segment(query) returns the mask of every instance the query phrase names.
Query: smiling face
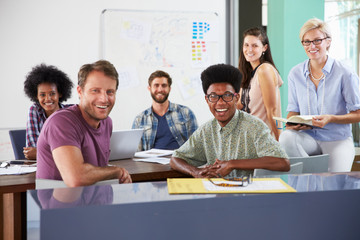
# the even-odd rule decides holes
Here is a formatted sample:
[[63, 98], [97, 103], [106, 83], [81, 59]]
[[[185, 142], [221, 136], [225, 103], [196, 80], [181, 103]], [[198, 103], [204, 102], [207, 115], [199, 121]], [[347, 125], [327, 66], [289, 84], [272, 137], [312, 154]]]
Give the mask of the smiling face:
[[267, 47], [267, 45], [264, 46], [259, 38], [255, 36], [251, 35], [247, 35], [244, 39], [243, 46], [243, 51], [246, 61], [250, 62], [253, 68], [254, 68], [260, 64], [260, 59], [262, 55], [262, 53], [266, 51]]
[[166, 77], [156, 77], [158, 78], [154, 78], [149, 87], [148, 85], [148, 90], [149, 90], [154, 101], [161, 104], [167, 101], [169, 94], [171, 89], [168, 83], [168, 81]]
[[[210, 102], [206, 96], [205, 97], [206, 100], [210, 110], [220, 125], [222, 127], [226, 126], [229, 121], [230, 123], [230, 121], [234, 115], [236, 110], [236, 104], [239, 98], [240, 97], [236, 94], [230, 102], [226, 102], [220, 97], [218, 101], [216, 102]], [[236, 92], [230, 83], [222, 82], [224, 83], [214, 83], [210, 85], [207, 91], [207, 95], [210, 94], [222, 95], [227, 93], [231, 93], [233, 94]]]
[[107, 118], [111, 111], [114, 105], [116, 98], [116, 80], [113, 79], [107, 76], [102, 72], [98, 71], [93, 71], [88, 74], [84, 87], [82, 89], [79, 85], [77, 89], [80, 99], [79, 105], [82, 115], [89, 125], [94, 128], [98, 128], [100, 121]]
[[41, 106], [45, 111], [45, 113], [47, 117], [49, 116], [57, 110], [59, 109], [59, 99], [61, 96], [58, 92], [56, 85], [57, 84], [51, 83], [42, 83], [38, 85], [37, 90], [37, 98]]
[[[317, 45], [316, 46], [313, 42], [308, 46], [303, 46], [306, 53], [310, 60], [319, 60], [326, 59], [327, 53], [327, 49], [330, 47], [331, 41], [330, 37], [326, 39], [322, 40], [321, 44]], [[322, 32], [318, 29], [312, 29], [304, 34], [302, 41], [312, 41], [318, 39], [322, 39], [326, 37], [326, 34]]]

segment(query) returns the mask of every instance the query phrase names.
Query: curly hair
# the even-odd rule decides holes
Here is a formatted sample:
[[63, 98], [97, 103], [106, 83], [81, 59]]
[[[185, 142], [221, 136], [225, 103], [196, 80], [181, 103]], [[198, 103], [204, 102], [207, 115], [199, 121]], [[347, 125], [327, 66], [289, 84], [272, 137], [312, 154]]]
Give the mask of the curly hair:
[[59, 98], [59, 102], [65, 101], [71, 97], [71, 92], [73, 84], [69, 77], [63, 72], [55, 67], [50, 65], [41, 64], [32, 68], [31, 72], [27, 73], [26, 79], [24, 83], [24, 90], [26, 95], [34, 102], [38, 102], [37, 94], [39, 84], [46, 83], [55, 84], [58, 92], [62, 96]]
[[236, 93], [239, 93], [242, 77], [240, 70], [230, 65], [224, 64], [216, 64], [218, 65], [213, 65], [204, 70], [201, 74], [201, 77], [203, 89], [204, 93], [207, 94], [207, 91], [210, 85], [214, 83], [228, 83], [232, 85]]

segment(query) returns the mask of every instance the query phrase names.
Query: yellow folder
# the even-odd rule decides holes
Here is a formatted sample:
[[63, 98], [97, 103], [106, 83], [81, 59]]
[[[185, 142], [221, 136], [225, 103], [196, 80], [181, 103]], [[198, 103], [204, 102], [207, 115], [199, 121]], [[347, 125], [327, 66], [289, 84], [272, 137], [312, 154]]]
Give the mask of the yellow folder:
[[[291, 187], [280, 178], [256, 178], [252, 180], [254, 181], [246, 186], [235, 186], [228, 187], [218, 186], [212, 183], [208, 179], [196, 178], [168, 178], [167, 181], [168, 190], [169, 194], [187, 194], [210, 193], [277, 193], [296, 192], [296, 190]], [[228, 181], [224, 179], [220, 178], [212, 178], [211, 180], [215, 183], [229, 183], [233, 185], [237, 183], [236, 181]]]

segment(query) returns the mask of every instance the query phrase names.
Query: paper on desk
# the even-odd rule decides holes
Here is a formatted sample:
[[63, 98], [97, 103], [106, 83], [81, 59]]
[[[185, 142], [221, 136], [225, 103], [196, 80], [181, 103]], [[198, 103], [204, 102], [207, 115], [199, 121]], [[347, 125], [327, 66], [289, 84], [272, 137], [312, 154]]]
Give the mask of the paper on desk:
[[158, 163], [162, 164], [166, 165], [164, 164], [169, 164], [170, 162], [170, 158], [158, 157], [156, 158], [133, 158], [134, 161], [140, 161], [147, 162]]
[[[291, 187], [279, 178], [269, 178], [253, 179], [252, 183], [244, 187], [225, 187], [217, 186], [213, 185], [210, 181], [206, 179], [186, 178], [172, 178], [174, 179], [167, 178], [168, 187], [168, 191], [170, 194], [191, 193], [275, 193], [296, 192], [296, 190]], [[220, 178], [211, 179], [216, 183], [223, 182], [221, 183], [226, 183], [237, 184], [233, 182], [235, 181], [230, 182]]]
[[159, 157], [168, 156], [172, 155], [174, 151], [172, 150], [154, 149], [149, 149], [151, 150], [136, 152], [134, 156], [140, 158], [150, 158]]
[[6, 168], [0, 168], [0, 175], [16, 175], [29, 173], [36, 172], [37, 168], [37, 167], [30, 166], [26, 165], [12, 165]]

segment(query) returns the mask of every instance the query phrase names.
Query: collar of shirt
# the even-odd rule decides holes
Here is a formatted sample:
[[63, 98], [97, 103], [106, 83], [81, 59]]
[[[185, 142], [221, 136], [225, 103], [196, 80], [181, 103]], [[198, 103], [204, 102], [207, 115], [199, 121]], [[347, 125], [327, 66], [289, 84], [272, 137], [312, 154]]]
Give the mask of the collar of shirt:
[[[328, 57], [326, 63], [322, 70], [325, 74], [326, 75], [330, 73], [334, 63], [334, 59], [329, 56]], [[308, 59], [305, 63], [303, 71], [305, 78], [305, 82], [308, 77], [310, 73], [309, 68], [309, 63], [310, 59]]]
[[[48, 119], [47, 118], [45, 111], [38, 102], [34, 104], [36, 105], [39, 115], [41, 115], [44, 119]], [[59, 103], [60, 110], [62, 108], [64, 108], [64, 105], [61, 103]]]
[[39, 116], [40, 116], [44, 119], [47, 119], [45, 112], [45, 111], [38, 102], [36, 103], [35, 103]]
[[[240, 116], [239, 117], [240, 113], [241, 115], [240, 110], [236, 110], [234, 115], [230, 121], [225, 125], [227, 126], [221, 127], [219, 123], [217, 122], [217, 131], [222, 132], [224, 134], [230, 133], [234, 131], [235, 127], [237, 127], [238, 119]], [[218, 121], [216, 119], [214, 120]]]
[[[170, 112], [175, 111], [175, 105], [169, 101], [169, 106], [167, 112]], [[145, 113], [145, 115], [151, 115], [153, 112], [152, 107], [151, 107], [147, 109]]]

